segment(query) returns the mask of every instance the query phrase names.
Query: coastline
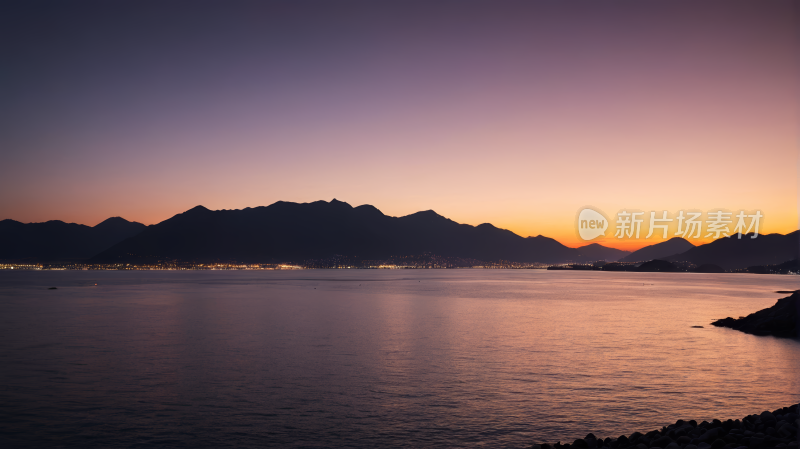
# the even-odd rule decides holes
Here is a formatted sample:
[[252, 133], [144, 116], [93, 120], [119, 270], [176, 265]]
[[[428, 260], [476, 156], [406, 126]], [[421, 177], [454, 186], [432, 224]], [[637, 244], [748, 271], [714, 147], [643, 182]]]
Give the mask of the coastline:
[[698, 424], [695, 420], [681, 420], [657, 430], [645, 432], [635, 432], [615, 438], [598, 438], [591, 434], [567, 444], [532, 443], [531, 449], [624, 449], [628, 448], [641, 449], [755, 449], [778, 448], [797, 448], [800, 430], [800, 417], [797, 404], [771, 411], [767, 411], [747, 416], [741, 419], [723, 421], [715, 419], [710, 423], [706, 421]]
[[736, 319], [729, 317], [711, 322], [713, 326], [729, 328], [753, 335], [764, 336], [771, 336], [783, 338], [800, 338], [800, 326], [798, 326], [798, 318], [800, 314], [800, 291], [795, 291], [789, 296], [780, 299], [772, 306], [753, 313], [747, 316]]

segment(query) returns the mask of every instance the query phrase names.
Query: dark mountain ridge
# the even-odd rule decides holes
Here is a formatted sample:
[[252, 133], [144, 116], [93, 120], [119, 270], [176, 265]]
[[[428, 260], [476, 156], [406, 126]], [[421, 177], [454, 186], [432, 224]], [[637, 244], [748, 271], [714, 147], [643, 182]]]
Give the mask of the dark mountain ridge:
[[751, 238], [751, 234], [744, 235], [739, 239], [737, 233], [731, 236], [718, 239], [707, 244], [692, 248], [685, 252], [668, 257], [665, 260], [676, 262], [689, 262], [696, 265], [714, 264], [726, 269], [742, 269], [756, 265], [774, 265], [798, 258], [798, 252], [800, 252], [800, 231], [795, 231], [785, 235], [779, 234], [758, 235], [755, 239]]
[[84, 225], [54, 220], [41, 223], [23, 223], [8, 219], [0, 221], [0, 260], [7, 262], [25, 263], [48, 262], [71, 262], [84, 260], [97, 254], [126, 239], [142, 232], [147, 227], [140, 223], [127, 221], [119, 217], [112, 217], [92, 227]]
[[265, 207], [215, 211], [199, 206], [150, 227], [138, 235], [120, 243], [90, 259], [94, 263], [153, 263], [162, 260], [176, 260], [193, 262], [232, 261], [259, 263], [302, 261], [341, 255], [355, 256], [363, 260], [383, 259], [393, 256], [429, 253], [477, 260], [550, 263], [566, 261], [592, 262], [599, 253], [626, 255], [628, 253], [597, 245], [585, 250], [566, 247], [553, 239], [541, 236], [525, 238], [487, 223], [476, 226], [457, 223], [430, 210], [401, 217], [387, 216], [371, 205], [353, 206], [334, 199], [330, 202], [294, 203], [280, 201]]
[[[400, 217], [387, 216], [370, 204], [354, 207], [335, 199], [329, 202], [295, 203], [279, 201], [271, 205], [237, 210], [210, 210], [200, 205], [155, 225], [147, 226], [117, 217], [111, 218], [93, 227], [58, 221], [25, 224], [11, 220], [0, 220], [0, 262], [23, 262], [156, 263], [160, 261], [201, 262], [243, 262], [252, 263], [301, 262], [343, 256], [350, 260], [385, 260], [394, 256], [419, 256], [424, 254], [488, 262], [547, 263], [585, 263], [603, 260], [608, 262], [649, 259], [736, 269], [757, 265], [772, 266], [797, 258], [800, 233], [760, 235], [757, 239], [729, 237], [696, 247], [682, 239], [673, 239], [630, 253], [596, 244], [571, 249], [551, 238], [542, 236], [524, 237], [486, 223], [475, 226], [460, 224], [429, 210]], [[688, 246], [690, 250], [677, 254], [673, 253]], [[659, 255], [671, 253], [667, 258]]]
[[666, 241], [644, 247], [638, 250], [633, 252], [619, 260], [619, 262], [638, 262], [649, 261], [657, 259], [663, 259], [667, 257], [683, 253], [695, 246], [691, 242], [679, 237], [674, 237]]

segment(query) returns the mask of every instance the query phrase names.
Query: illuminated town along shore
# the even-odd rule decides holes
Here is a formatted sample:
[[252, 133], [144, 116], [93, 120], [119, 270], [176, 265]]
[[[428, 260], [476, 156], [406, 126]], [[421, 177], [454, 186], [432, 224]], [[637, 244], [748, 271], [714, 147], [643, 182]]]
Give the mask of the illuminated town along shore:
[[[654, 261], [645, 263], [613, 262], [598, 261], [591, 263], [525, 263], [506, 261], [488, 262], [477, 260], [438, 256], [427, 253], [419, 256], [394, 256], [385, 260], [368, 260], [342, 256], [336, 256], [324, 259], [313, 259], [300, 262], [265, 263], [222, 262], [202, 263], [171, 260], [142, 264], [129, 263], [107, 264], [92, 264], [80, 262], [42, 263], [18, 263], [10, 262], [0, 263], [0, 271], [28, 271], [99, 270], [132, 271], [136, 270], [161, 271], [217, 270], [222, 271], [240, 270], [263, 271], [317, 269], [541, 269], [561, 271], [578, 271], [673, 272], [730, 273], [777, 274], [800, 274], [800, 268], [796, 260], [782, 264], [723, 270], [717, 266], [718, 271], [703, 271], [703, 267], [699, 267], [687, 262], [668, 263], [663, 261]], [[667, 265], [666, 269], [662, 269], [661, 265]]]

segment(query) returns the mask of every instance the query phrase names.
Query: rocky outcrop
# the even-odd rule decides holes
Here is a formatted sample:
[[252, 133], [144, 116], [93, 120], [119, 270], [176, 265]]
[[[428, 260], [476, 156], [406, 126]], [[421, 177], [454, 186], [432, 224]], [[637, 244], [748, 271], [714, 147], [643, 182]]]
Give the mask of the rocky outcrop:
[[715, 326], [730, 328], [754, 335], [769, 335], [787, 338], [798, 338], [798, 308], [800, 308], [800, 292], [794, 292], [791, 296], [780, 299], [774, 306], [737, 319], [729, 317], [710, 323]]
[[591, 434], [567, 444], [533, 444], [532, 449], [711, 449], [758, 449], [779, 448], [798, 449], [798, 428], [800, 428], [800, 416], [798, 416], [798, 404], [771, 412], [765, 411], [759, 414], [750, 415], [742, 419], [722, 421], [716, 419], [709, 423], [705, 421], [699, 424], [694, 420], [689, 421], [679, 420], [674, 424], [645, 433], [635, 432], [629, 436], [623, 435], [617, 438], [598, 438]]

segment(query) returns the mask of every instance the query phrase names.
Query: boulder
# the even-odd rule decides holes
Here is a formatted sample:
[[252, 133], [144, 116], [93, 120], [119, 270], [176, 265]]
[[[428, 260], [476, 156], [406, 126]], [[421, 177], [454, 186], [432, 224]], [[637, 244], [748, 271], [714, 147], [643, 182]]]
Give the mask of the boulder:
[[673, 442], [673, 440], [667, 436], [663, 436], [652, 441], [650, 446], [653, 447], [666, 448], [669, 444]]
[[708, 430], [697, 438], [701, 442], [705, 442], [709, 443], [715, 440], [721, 436], [722, 428], [715, 428]]
[[723, 449], [726, 445], [727, 443], [722, 439], [716, 439], [711, 445], [711, 449]]

